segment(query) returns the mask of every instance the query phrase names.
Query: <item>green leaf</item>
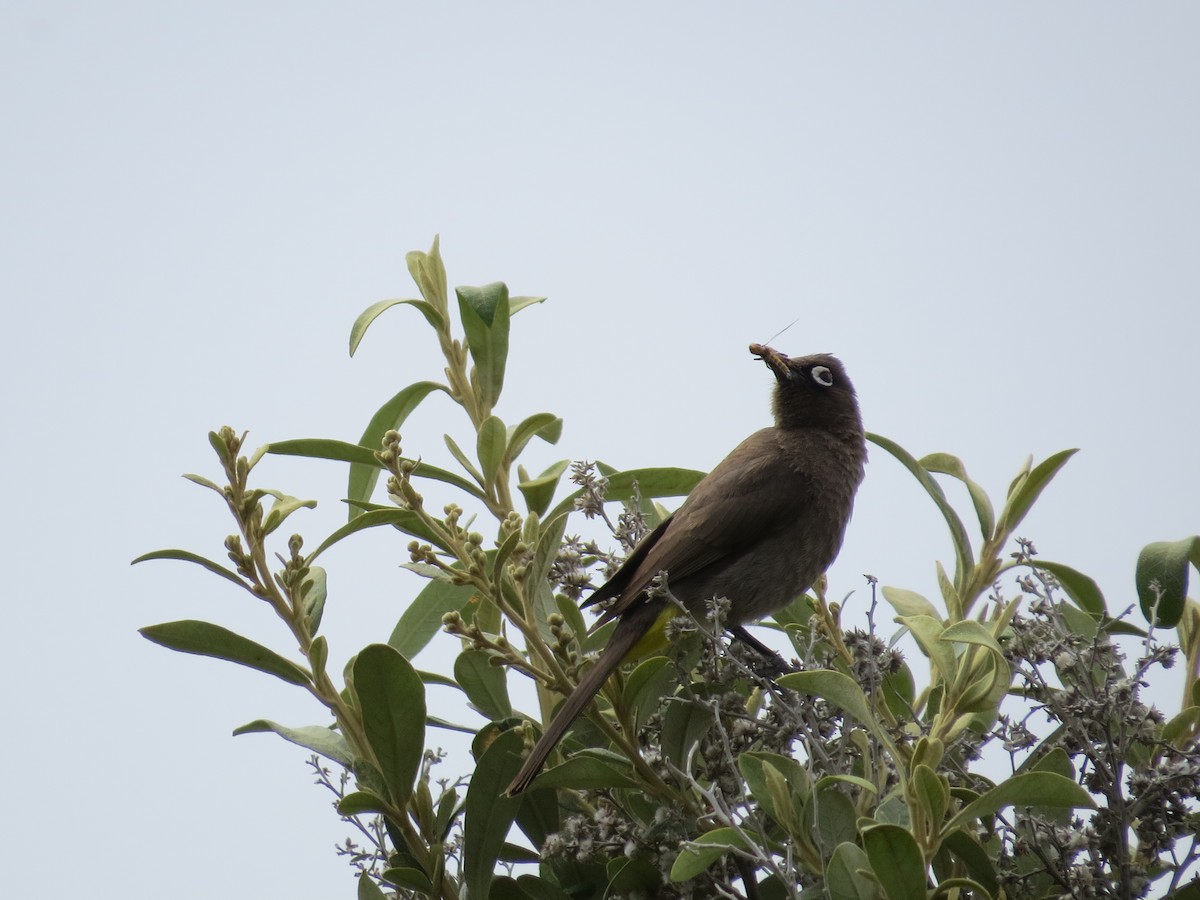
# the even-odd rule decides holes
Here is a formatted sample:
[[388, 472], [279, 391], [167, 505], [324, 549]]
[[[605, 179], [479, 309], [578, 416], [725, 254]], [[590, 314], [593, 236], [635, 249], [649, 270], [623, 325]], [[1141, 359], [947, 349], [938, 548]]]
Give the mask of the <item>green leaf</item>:
[[753, 796], [774, 819], [784, 825], [789, 813], [783, 810], [772, 809], [769, 795], [768, 770], [773, 769], [784, 777], [789, 795], [801, 803], [807, 802], [812, 790], [809, 773], [798, 761], [787, 756], [769, 751], [747, 751], [738, 756], [738, 767]]
[[940, 620], [932, 617], [918, 615], [898, 617], [898, 621], [909, 629], [918, 644], [934, 666], [942, 680], [952, 683], [957, 667], [957, 660], [952, 646], [940, 639], [945, 628]]
[[337, 802], [336, 808], [340, 816], [353, 816], [368, 813], [376, 814], [386, 812], [386, 801], [374, 794], [366, 791], [354, 791], [343, 796], [341, 800]]
[[887, 707], [899, 720], [907, 720], [914, 717], [915, 681], [911, 670], [907, 663], [902, 662], [895, 672], [890, 671], [884, 674], [881, 693]]
[[[267, 444], [267, 451], [273, 454], [339, 461], [381, 468], [373, 449], [342, 441], [327, 439], [295, 439]], [[449, 484], [479, 499], [485, 498], [477, 486], [457, 475], [417, 460], [413, 475]], [[363, 509], [370, 506], [363, 501], [351, 499], [351, 504]]]
[[[476, 601], [464, 610], [464, 618], [477, 626], [483, 631], [489, 634], [496, 635], [501, 631], [502, 615], [498, 606], [492, 599], [482, 594], [476, 594]], [[492, 559], [495, 551], [485, 551], [486, 559]], [[468, 610], [470, 614], [468, 618], [467, 614]]]
[[257, 448], [248, 459], [247, 464], [247, 471], [252, 470], [261, 460], [265, 455], [267, 451], [267, 447], [264, 445]]
[[950, 530], [956, 558], [956, 580], [965, 579], [974, 566], [974, 558], [969, 538], [961, 520], [947, 500], [941, 487], [919, 461], [893, 441], [876, 434], [868, 433], [865, 437], [892, 455], [908, 469], [925, 489], [943, 516]]
[[701, 874], [714, 862], [732, 849], [746, 849], [747, 845], [737, 830], [727, 827], [721, 827], [709, 831], [690, 842], [686, 843], [672, 866], [669, 879], [674, 882], [682, 882]]
[[878, 789], [874, 783], [860, 776], [849, 774], [833, 774], [824, 776], [816, 783], [815, 788], [821, 790], [839, 784], [851, 785], [869, 794], [876, 794]]
[[[1139, 555], [1136, 568], [1136, 583], [1141, 610], [1146, 619], [1157, 627], [1174, 628], [1183, 616], [1188, 586], [1188, 562], [1200, 569], [1200, 536], [1193, 536], [1182, 540], [1170, 542], [1157, 542], [1146, 545]], [[1157, 592], [1151, 584], [1157, 584]]]
[[426, 708], [424, 685], [408, 661], [392, 647], [384, 644], [371, 644], [364, 648], [351, 663], [352, 689], [361, 713], [366, 738], [375, 756], [395, 806], [404, 807], [411, 795], [423, 755]]
[[802, 804], [808, 803], [812, 792], [812, 783], [808, 769], [791, 757], [764, 750], [747, 751], [738, 757], [738, 767], [746, 780], [758, 783], [758, 779], [755, 773], [756, 763], [766, 775], [768, 766], [783, 775], [787, 784], [787, 791], [791, 794], [793, 807], [797, 811]]
[[945, 750], [945, 742], [941, 739], [928, 736], [921, 736], [917, 741], [911, 755], [911, 765], [926, 765], [937, 771], [944, 758]]
[[874, 820], [881, 823], [894, 824], [906, 827], [911, 826], [911, 817], [909, 808], [901, 789], [897, 788], [882, 801], [875, 809], [873, 813]]
[[476, 733], [476, 729], [467, 726], [454, 723], [436, 716], [428, 715], [425, 720], [428, 727], [435, 727], [470, 735]]
[[521, 796], [511, 798], [505, 795], [505, 789], [520, 767], [523, 741], [518, 731], [509, 730], [497, 735], [480, 755], [466, 793], [463, 836], [464, 850], [463, 872], [469, 897], [486, 898], [496, 865], [515, 816], [522, 803]]
[[294, 512], [303, 508], [314, 508], [318, 505], [316, 500], [302, 500], [274, 491], [268, 491], [275, 498], [263, 521], [263, 534], [269, 534], [273, 532]]
[[485, 496], [478, 487], [455, 473], [436, 467], [419, 460], [411, 460], [417, 464], [412, 473], [414, 477], [425, 478], [448, 484], [461, 490], [478, 499], [485, 499]]
[[[563, 594], [559, 594], [554, 597], [554, 608], [564, 619], [567, 626], [571, 629], [577, 640], [581, 636], [586, 634], [588, 627], [581, 610], [575, 603]], [[627, 681], [625, 696], [627, 700], [631, 695], [630, 683], [634, 674], [638, 674], [636, 668]]]
[[373, 448], [366, 447], [337, 440], [317, 438], [308, 438], [273, 442], [266, 445], [267, 452], [277, 455], [298, 456], [309, 458], [348, 462], [371, 466], [380, 467]]
[[269, 674], [296, 685], [308, 685], [312, 677], [301, 667], [264, 646], [215, 624], [196, 620], [183, 620], [141, 628], [138, 632], [150, 641], [180, 652], [227, 660]]
[[863, 833], [863, 845], [871, 864], [888, 900], [925, 900], [927, 883], [924, 859], [913, 835], [905, 829], [895, 825], [884, 824], [868, 828]]
[[938, 619], [937, 609], [928, 600], [918, 593], [908, 590], [887, 586], [883, 586], [882, 591], [883, 596], [900, 616], [913, 616], [920, 615]]
[[968, 875], [985, 888], [989, 897], [995, 897], [999, 888], [998, 879], [993, 863], [983, 846], [972, 836], [960, 829], [944, 835], [942, 842], [944, 848], [960, 860], [966, 868]]
[[976, 620], [962, 620], [945, 627], [941, 632], [939, 639], [943, 641], [957, 642], [982, 646], [990, 650], [998, 656], [1003, 656], [1002, 650], [989, 629]]
[[[547, 621], [550, 614], [556, 611], [556, 602], [547, 579], [548, 574], [557, 557], [564, 535], [567, 519], [566, 515], [541, 522], [533, 560], [526, 576], [526, 584], [533, 588], [534, 617], [542, 634], [548, 637], [550, 633]], [[576, 606], [576, 616], [567, 615], [568, 621], [574, 622], [577, 638], [586, 633], [586, 624], [580, 629], [582, 617]]]
[[1037, 760], [1030, 770], [1035, 771], [1053, 772], [1072, 781], [1076, 778], [1075, 769], [1067, 752], [1061, 747], [1055, 747]]
[[1131, 624], [1122, 619], [1106, 619], [1102, 623], [1103, 630], [1108, 634], [1113, 635], [1128, 635], [1140, 638], [1146, 638], [1147, 631]]
[[947, 689], [948, 700], [954, 705], [945, 707], [944, 712], [953, 712], [958, 716], [943, 736], [947, 739], [972, 726], [982, 733], [988, 731], [998, 711], [997, 706], [1007, 693], [1012, 681], [1012, 672], [1006, 660], [999, 654], [981, 653], [968, 650], [960, 655], [959, 669], [952, 687]]
[[462, 466], [465, 471], [481, 485], [485, 482], [483, 474], [479, 471], [471, 460], [459, 446], [450, 434], [443, 434], [445, 444], [458, 463]]
[[273, 733], [290, 742], [306, 748], [350, 770], [353, 766], [353, 752], [341, 734], [333, 729], [323, 726], [305, 726], [294, 728], [284, 726], [270, 720], [260, 719], [241, 726], [233, 731], [234, 736], [252, 733]]
[[837, 788], [830, 787], [820, 791], [815, 791], [805, 809], [811, 834], [819, 847], [829, 854], [841, 843], [853, 841], [857, 834], [857, 812], [851, 800]]
[[510, 316], [523, 309], [529, 306], [542, 303], [547, 299], [546, 297], [526, 296], [509, 297], [509, 306]]
[[441, 315], [426, 301], [414, 299], [388, 299], [372, 304], [358, 316], [352, 327], [349, 340], [349, 354], [352, 358], [368, 328], [378, 316], [391, 307], [398, 305], [411, 305], [420, 311], [427, 321], [435, 330], [440, 331], [444, 329], [445, 325]]
[[[433, 886], [427, 875], [418, 869], [409, 867], [392, 867], [384, 870], [380, 877], [386, 882], [399, 888], [404, 888], [415, 891], [424, 896], [432, 896], [434, 892]], [[360, 877], [360, 883], [364, 879]]]
[[373, 878], [369, 876], [360, 874], [357, 880], [357, 900], [386, 900], [387, 895], [382, 890], [375, 882]]
[[416, 597], [400, 617], [389, 638], [387, 643], [411, 661], [442, 628], [442, 618], [446, 613], [463, 609], [469, 602], [475, 589], [469, 585], [455, 585], [442, 581], [431, 581]]
[[1083, 638], [1088, 639], [1094, 638], [1100, 631], [1100, 622], [1089, 614], [1074, 606], [1067, 604], [1062, 604], [1058, 607], [1062, 616], [1064, 624], [1068, 630]]
[[131, 566], [148, 560], [167, 559], [176, 560], [194, 563], [230, 581], [243, 589], [248, 589], [247, 585], [237, 574], [213, 561], [188, 551], [177, 549], [164, 549], [144, 554], [131, 561]]
[[[645, 858], [627, 858], [623, 854], [610, 859], [604, 869], [609, 879], [604, 889], [603, 898], [648, 898], [662, 895], [662, 874], [650, 860]], [[548, 894], [537, 898], [537, 900], [571, 900], [572, 895], [560, 891], [552, 896]]]
[[[490, 573], [497, 596], [507, 589], [504, 580], [505, 569], [517, 546], [524, 538], [523, 530], [513, 530], [497, 547], [493, 556]], [[517, 560], [514, 564], [514, 568], [523, 569], [523, 560]]]
[[1068, 460], [1076, 453], [1078, 449], [1068, 449], [1052, 455], [1037, 466], [1024, 477], [1019, 477], [1010, 489], [1009, 497], [1001, 514], [997, 534], [1007, 537], [1013, 533], [1044, 489]]
[[453, 583], [452, 576], [447, 575], [441, 568], [434, 564], [422, 562], [408, 562], [399, 564], [401, 568], [411, 571], [425, 579], [442, 581], [448, 583]]
[[309, 654], [310, 665], [313, 672], [324, 672], [328, 661], [328, 644], [324, 635], [315, 637], [312, 643]]
[[668, 761], [682, 771], [688, 771], [689, 755], [692, 749], [713, 726], [713, 710], [703, 703], [677, 698], [667, 704], [662, 718], [661, 739], [661, 747], [664, 759]]
[[447, 278], [440, 252], [440, 236], [435, 236], [429, 252], [411, 251], [406, 254], [406, 263], [410, 273], [425, 300], [444, 317], [448, 312]]
[[224, 490], [214, 482], [209, 479], [199, 475], [185, 473], [182, 477], [196, 484], [214, 491], [224, 497]]
[[631, 711], [635, 729], [640, 729], [658, 710], [663, 698], [672, 692], [679, 681], [674, 667], [666, 657], [654, 656], [640, 661], [626, 679], [623, 699], [625, 707]]
[[[310, 633], [316, 635], [319, 630], [327, 597], [327, 572], [323, 567], [311, 566], [307, 576], [302, 585], [304, 614], [309, 626]], [[314, 664], [314, 670], [319, 671], [321, 667]]]
[[468, 348], [473, 362], [477, 390], [488, 411], [496, 405], [502, 390], [508, 353], [510, 309], [507, 286], [500, 281], [479, 287], [459, 287], [455, 289], [458, 298], [460, 315], [466, 335]]
[[227, 468], [232, 458], [230, 450], [220, 432], [216, 431], [209, 431], [208, 436], [210, 445], [217, 454], [219, 459], [223, 466]]
[[577, 753], [558, 766], [548, 769], [535, 779], [532, 785], [532, 789], [565, 788], [580, 790], [600, 790], [617, 788], [640, 789], [640, 783], [629, 777], [626, 766], [626, 773], [602, 760]]
[[453, 822], [461, 811], [458, 791], [452, 787], [447, 787], [439, 799], [436, 815], [435, 832], [442, 840], [446, 840]]
[[[518, 544], [524, 540], [524, 529], [515, 529], [500, 542], [492, 554], [489, 572], [497, 597], [506, 591], [511, 590], [511, 583], [506, 585], [504, 578], [508, 566]], [[524, 557], [512, 561], [512, 569], [507, 573], [517, 578], [515, 573], [524, 568]]]
[[943, 834], [947, 834], [964, 827], [974, 819], [986, 817], [1007, 806], [1015, 806], [1039, 808], [1095, 808], [1095, 801], [1085, 789], [1073, 781], [1055, 773], [1034, 771], [1010, 777], [965, 806], [943, 827]]
[[945, 816], [949, 802], [949, 788], [931, 767], [921, 764], [914, 769], [912, 782], [915, 792], [925, 811], [929, 823], [936, 832]]
[[1164, 725], [1161, 734], [1162, 740], [1180, 747], [1186, 746], [1187, 741], [1180, 738], [1189, 739], [1194, 737], [1200, 729], [1200, 706], [1187, 706]]
[[[503, 847], [499, 859], [503, 862], [533, 864], [539, 862], [540, 857], [537, 851], [510, 842], [506, 842]], [[540, 882], [540, 879], [535, 878], [535, 880]]]
[[562, 434], [563, 420], [551, 413], [539, 413], [530, 416], [509, 431], [505, 460], [511, 463], [517, 459], [532, 437], [540, 437], [546, 442], [552, 445], [557, 443]]
[[785, 767], [789, 764], [800, 764], [790, 758], [764, 750], [744, 752], [738, 756], [738, 769], [746, 783], [746, 789], [765, 813], [785, 828], [792, 829], [796, 823], [794, 819], [794, 806], [791, 801], [791, 791], [780, 791], [777, 782], [782, 777], [786, 788]]
[[491, 654], [481, 650], [467, 650], [460, 653], [454, 664], [454, 676], [476, 710], [493, 721], [503, 720], [512, 716], [512, 707], [509, 699], [504, 669], [491, 665]]
[[[517, 546], [525, 537], [524, 529], [512, 531], [499, 545], [491, 556], [490, 574], [498, 596], [506, 588], [504, 578], [505, 570]], [[524, 568], [524, 559], [514, 561], [510, 573], [516, 577], [515, 572]]]
[[803, 811], [804, 801], [797, 803], [795, 795], [791, 790], [782, 771], [770, 762], [763, 760], [760, 772], [765, 789], [762, 793], [760, 803], [789, 834], [797, 834], [800, 830], [800, 819], [798, 814]]
[[[371, 448], [382, 448], [383, 436], [390, 430], [398, 430], [410, 415], [430, 392], [437, 390], [448, 392], [446, 387], [436, 382], [424, 381], [412, 384], [400, 391], [379, 409], [371, 419], [358, 442], [360, 446]], [[350, 500], [370, 501], [381, 471], [379, 462], [373, 459], [371, 463], [351, 463], [346, 494]], [[360, 510], [352, 504], [349, 514], [351, 519], [361, 514]]]
[[962, 600], [956, 588], [946, 572], [941, 562], [937, 560], [936, 567], [938, 584], [950, 618], [961, 618], [963, 614], [962, 605]]
[[1029, 564], [1031, 568], [1044, 570], [1053, 576], [1059, 583], [1069, 598], [1081, 609], [1098, 618], [1106, 614], [1106, 603], [1102, 591], [1093, 579], [1075, 569], [1060, 563], [1041, 560], [1035, 560]]
[[390, 525], [433, 545], [446, 549], [438, 535], [427, 528], [418, 514], [408, 510], [395, 507], [376, 507], [367, 510], [329, 535], [307, 558], [310, 563], [335, 544], [352, 534], [369, 528]]
[[541, 475], [534, 479], [522, 479], [517, 486], [525, 500], [528, 510], [539, 515], [544, 515], [552, 500], [555, 492], [563, 474], [569, 466], [570, 460], [561, 460], [548, 467]]
[[983, 539], [987, 540], [992, 537], [995, 526], [995, 515], [990, 499], [984, 490], [968, 476], [964, 465], [957, 457], [944, 453], [935, 453], [923, 457], [919, 462], [926, 470], [949, 475], [963, 482], [967, 489], [976, 513]]
[[870, 871], [870, 863], [866, 853], [852, 842], [842, 842], [834, 850], [825, 868], [825, 886], [830, 900], [874, 900], [881, 895], [876, 883], [865, 873]]
[[858, 683], [843, 673], [827, 670], [811, 670], [783, 675], [776, 681], [780, 686], [799, 692], [822, 697], [839, 707], [856, 719], [874, 735], [887, 748], [894, 758], [898, 758], [894, 743], [874, 716], [869, 702]]
[[509, 876], [497, 875], [492, 881], [489, 887], [488, 900], [532, 900], [529, 894], [522, 889], [517, 880]]
[[[964, 670], [968, 682], [960, 688], [961, 692], [956, 702], [956, 711], [962, 713], [996, 714], [998, 705], [1007, 693], [1012, 681], [1012, 671], [1006, 659], [1001, 654], [994, 653], [984, 656], [977, 654], [969, 654], [963, 658], [970, 659], [969, 668]], [[987, 726], [980, 730], [987, 731]]]
[[492, 414], [480, 424], [477, 436], [477, 454], [485, 480], [486, 489], [490, 490], [500, 476], [500, 471], [505, 455], [507, 436], [507, 431], [503, 421]]

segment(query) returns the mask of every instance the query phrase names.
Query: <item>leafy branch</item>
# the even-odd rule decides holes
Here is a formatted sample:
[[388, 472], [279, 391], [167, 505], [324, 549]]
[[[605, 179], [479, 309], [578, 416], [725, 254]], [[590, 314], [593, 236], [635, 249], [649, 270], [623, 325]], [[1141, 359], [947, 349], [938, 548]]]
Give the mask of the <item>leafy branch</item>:
[[[171, 649], [235, 662], [300, 687], [319, 703], [327, 721], [298, 727], [258, 718], [233, 733], [273, 733], [318, 755], [318, 776], [371, 849], [338, 845], [359, 873], [359, 896], [540, 898], [646, 896], [796, 897], [821, 890], [832, 898], [1089, 896], [1085, 884], [1140, 897], [1157, 884], [1178, 900], [1196, 896], [1200, 848], [1176, 852], [1200, 824], [1200, 605], [1187, 597], [1189, 572], [1200, 565], [1200, 537], [1148, 545], [1136, 563], [1136, 584], [1146, 630], [1111, 615], [1096, 581], [1070, 565], [1042, 559], [1017, 529], [1075, 450], [1025, 462], [997, 504], [954, 456], [938, 452], [918, 459], [884, 436], [868, 436], [910, 472], [942, 514], [951, 540], [952, 567], [935, 564], [940, 604], [906, 588], [882, 587], [900, 632], [883, 639], [871, 606], [866, 629], [852, 627], [823, 582], [771, 618], [796, 651], [795, 671], [780, 676], [721, 641], [721, 600], [699, 620], [678, 616], [667, 653], [636, 661], [609, 681], [591, 714], [576, 721], [553, 764], [518, 798], [503, 797], [536, 721], [546, 722], [609, 634], [590, 630], [575, 601], [668, 512], [657, 501], [687, 495], [703, 474], [678, 468], [632, 468], [559, 460], [532, 475], [521, 462], [535, 438], [553, 446], [564, 422], [549, 411], [500, 418], [512, 316], [544, 298], [512, 295], [501, 282], [450, 291], [436, 237], [430, 250], [406, 256], [419, 296], [375, 302], [353, 322], [350, 354], [387, 310], [414, 308], [433, 332], [445, 362], [438, 377], [408, 384], [377, 409], [356, 443], [319, 437], [277, 441], [248, 452], [245, 435], [226, 427], [209, 434], [222, 478], [185, 477], [220, 496], [234, 522], [222, 562], [182, 549], [158, 550], [134, 560], [172, 559], [200, 566], [269, 607], [286, 628], [289, 656], [208, 621], [184, 620], [145, 627], [141, 634]], [[407, 553], [406, 567], [424, 580], [386, 640], [360, 649], [338, 677], [328, 671], [329, 647], [320, 625], [329, 596], [321, 555], [362, 530], [394, 529]], [[347, 463], [347, 521], [306, 551], [301, 535], [281, 536], [292, 513], [316, 505], [252, 481], [270, 455], [295, 455]], [[467, 436], [442, 435], [455, 467], [441, 468], [403, 453], [402, 429], [415, 408], [441, 394], [461, 410]], [[1186, 662], [1183, 708], [1169, 719], [1139, 698], [1149, 671], [1170, 665], [1175, 652], [1155, 635], [1174, 628]], [[433, 783], [429, 728], [470, 733], [475, 769], [468, 781]], [[430, 713], [424, 693], [429, 683], [454, 688], [486, 724], [475, 729]], [[440, 631], [458, 640], [452, 678], [416, 669], [412, 662]], [[515, 709], [508, 693], [510, 672], [536, 683], [540, 708], [535, 716]], [[567, 533], [578, 514], [607, 524], [617, 551]], [[979, 774], [977, 760], [989, 744], [1009, 754], [1013, 772], [999, 781]], [[919, 685], [897, 642], [904, 637], [929, 662], [929, 683]], [[945, 477], [964, 486], [971, 510], [962, 516], [942, 486]], [[1117, 641], [1132, 636], [1143, 642], [1131, 672]], [[1027, 726], [1036, 712], [1053, 724], [1042, 736]], [[320, 759], [346, 772], [336, 786]], [[514, 824], [529, 846], [512, 843]]]

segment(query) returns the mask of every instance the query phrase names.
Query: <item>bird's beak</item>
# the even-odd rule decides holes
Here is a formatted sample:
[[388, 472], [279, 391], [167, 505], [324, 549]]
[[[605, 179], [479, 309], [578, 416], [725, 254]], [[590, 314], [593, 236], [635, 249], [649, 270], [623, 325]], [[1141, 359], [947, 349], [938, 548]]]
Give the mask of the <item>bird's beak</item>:
[[757, 358], [765, 362], [775, 375], [778, 381], [785, 382], [790, 376], [790, 370], [788, 365], [789, 357], [769, 347], [759, 344], [751, 344], [749, 348], [751, 353]]

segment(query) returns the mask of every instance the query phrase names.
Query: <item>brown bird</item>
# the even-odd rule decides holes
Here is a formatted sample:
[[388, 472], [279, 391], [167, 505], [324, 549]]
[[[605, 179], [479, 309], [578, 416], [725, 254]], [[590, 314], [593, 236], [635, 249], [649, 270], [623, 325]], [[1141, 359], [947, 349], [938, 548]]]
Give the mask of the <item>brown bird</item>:
[[616, 627], [601, 654], [557, 712], [506, 791], [511, 796], [527, 788], [565, 732], [622, 662], [665, 646], [663, 627], [680, 610], [659, 592], [647, 593], [657, 576], [665, 572], [668, 591], [691, 612], [700, 614], [711, 597], [729, 599], [726, 627], [739, 636], [750, 637], [740, 626], [772, 614], [808, 589], [837, 556], [851, 513], [855, 493], [863, 478], [866, 455], [865, 437], [854, 389], [839, 360], [827, 353], [791, 358], [768, 347], [752, 343], [749, 351], [767, 364], [776, 377], [773, 401], [775, 425], [751, 434], [696, 486], [680, 508], [640, 542], [619, 570], [582, 605], [612, 601], [595, 626], [617, 619]]

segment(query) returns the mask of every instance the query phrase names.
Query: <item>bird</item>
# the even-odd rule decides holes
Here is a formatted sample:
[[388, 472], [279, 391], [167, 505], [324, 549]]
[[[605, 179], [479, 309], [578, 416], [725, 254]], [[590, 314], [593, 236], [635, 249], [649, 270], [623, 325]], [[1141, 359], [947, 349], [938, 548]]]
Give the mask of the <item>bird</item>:
[[666, 646], [665, 623], [682, 610], [659, 590], [661, 583], [691, 613], [700, 615], [711, 598], [726, 598], [729, 605], [725, 627], [736, 636], [749, 637], [742, 626], [770, 615], [809, 589], [837, 557], [852, 512], [855, 495], [865, 475], [866, 442], [856, 393], [841, 361], [827, 353], [791, 357], [757, 342], [748, 348], [775, 376], [772, 403], [774, 425], [752, 433], [695, 486], [678, 510], [642, 539], [616, 572], [581, 605], [608, 604], [593, 628], [617, 620], [607, 644], [557, 711], [505, 792], [512, 797], [529, 787], [562, 737], [621, 664]]

